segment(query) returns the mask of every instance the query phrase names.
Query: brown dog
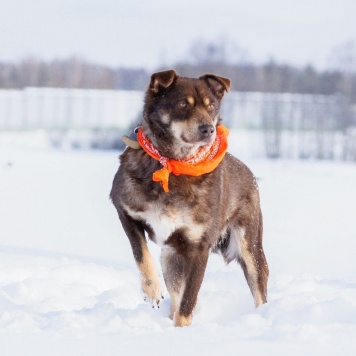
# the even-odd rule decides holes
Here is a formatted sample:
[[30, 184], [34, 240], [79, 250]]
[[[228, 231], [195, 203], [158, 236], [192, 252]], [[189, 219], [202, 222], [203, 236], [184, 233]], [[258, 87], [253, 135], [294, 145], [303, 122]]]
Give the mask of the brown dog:
[[[111, 197], [132, 247], [134, 257], [142, 277], [142, 288], [148, 300], [158, 305], [162, 297], [162, 289], [157, 271], [147, 245], [145, 233], [153, 241], [162, 247], [161, 264], [165, 282], [171, 298], [170, 316], [176, 326], [186, 326], [191, 324], [192, 314], [203, 278], [210, 251], [221, 253], [227, 263], [235, 260], [240, 263], [253, 296], [256, 307], [266, 302], [268, 269], [262, 246], [262, 216], [260, 208], [258, 188], [254, 176], [242, 162], [223, 151], [225, 132], [220, 124], [219, 109], [224, 92], [229, 90], [231, 84], [228, 79], [210, 74], [203, 75], [198, 79], [180, 77], [172, 70], [153, 74], [145, 98], [143, 121], [139, 135], [140, 145], [145, 149], [127, 147], [121, 157], [121, 164], [113, 182]], [[210, 163], [197, 164], [203, 154]], [[206, 166], [211, 167], [205, 172]]]

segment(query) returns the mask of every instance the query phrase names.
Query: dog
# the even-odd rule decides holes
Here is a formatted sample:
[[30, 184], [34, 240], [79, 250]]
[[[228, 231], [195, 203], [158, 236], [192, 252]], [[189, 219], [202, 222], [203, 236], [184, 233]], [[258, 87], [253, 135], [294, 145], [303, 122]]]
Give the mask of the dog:
[[171, 299], [170, 317], [175, 326], [190, 326], [193, 312], [211, 251], [221, 253], [226, 263], [237, 261], [241, 266], [257, 307], [267, 301], [267, 283], [269, 271], [262, 245], [263, 226], [258, 187], [254, 176], [246, 165], [226, 151], [228, 130], [222, 125], [219, 113], [222, 98], [230, 88], [230, 79], [208, 73], [196, 79], [179, 76], [173, 69], [152, 74], [145, 96], [142, 122], [136, 140], [126, 138], [128, 145], [120, 157], [120, 166], [114, 178], [110, 196], [131, 246], [135, 260], [141, 276], [141, 284], [145, 299], [158, 306], [163, 296], [159, 275], [147, 245], [146, 236], [161, 247], [161, 263], [164, 280]]

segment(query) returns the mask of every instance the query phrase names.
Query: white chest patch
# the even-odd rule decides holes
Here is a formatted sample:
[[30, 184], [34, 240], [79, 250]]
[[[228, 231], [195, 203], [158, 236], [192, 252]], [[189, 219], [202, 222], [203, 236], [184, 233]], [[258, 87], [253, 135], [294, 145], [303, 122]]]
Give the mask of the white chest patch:
[[155, 236], [155, 242], [161, 247], [162, 247], [171, 234], [178, 229], [184, 228], [190, 241], [199, 241], [204, 231], [203, 226], [194, 222], [193, 221], [188, 211], [176, 211], [173, 207], [168, 211], [159, 207], [152, 205], [149, 209], [143, 212], [136, 212], [125, 206], [125, 209], [132, 218], [142, 220], [152, 228]]

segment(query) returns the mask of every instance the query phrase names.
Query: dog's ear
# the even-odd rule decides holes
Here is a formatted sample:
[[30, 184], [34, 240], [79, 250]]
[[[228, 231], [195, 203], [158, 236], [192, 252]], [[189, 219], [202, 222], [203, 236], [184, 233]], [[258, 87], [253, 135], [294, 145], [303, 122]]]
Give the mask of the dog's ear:
[[169, 70], [165, 71], [159, 72], [152, 74], [150, 83], [149, 88], [154, 94], [158, 93], [161, 89], [163, 89], [167, 88], [173, 84], [173, 83], [176, 79], [178, 77], [174, 70]]
[[222, 77], [211, 74], [206, 74], [202, 76], [198, 79], [204, 80], [208, 83], [209, 87], [209, 89], [213, 91], [219, 98], [223, 97], [225, 90], [227, 93], [230, 89], [230, 80], [227, 78]]

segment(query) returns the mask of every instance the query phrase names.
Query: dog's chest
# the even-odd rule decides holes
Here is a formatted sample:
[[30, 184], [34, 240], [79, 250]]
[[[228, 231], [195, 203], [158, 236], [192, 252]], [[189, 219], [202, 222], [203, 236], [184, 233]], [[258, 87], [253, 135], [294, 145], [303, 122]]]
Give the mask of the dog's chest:
[[141, 212], [134, 211], [125, 205], [125, 209], [132, 218], [143, 221], [146, 224], [152, 229], [154, 236], [151, 236], [156, 244], [162, 247], [171, 235], [178, 229], [184, 229], [185, 236], [192, 242], [199, 241], [203, 234], [204, 230], [204, 226], [195, 222], [189, 209], [170, 207], [161, 207], [156, 204], [150, 204], [145, 211]]

